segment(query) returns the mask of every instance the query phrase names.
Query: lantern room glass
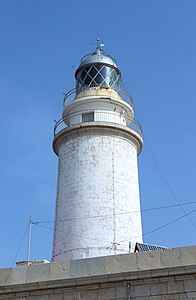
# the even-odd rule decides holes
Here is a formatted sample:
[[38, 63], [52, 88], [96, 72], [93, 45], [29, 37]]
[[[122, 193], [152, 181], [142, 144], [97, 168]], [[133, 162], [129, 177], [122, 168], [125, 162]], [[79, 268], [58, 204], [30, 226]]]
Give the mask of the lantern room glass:
[[81, 92], [82, 91], [87, 90], [93, 88], [97, 88], [102, 87], [114, 89], [114, 90], [119, 91], [120, 87], [120, 74], [116, 69], [111, 67], [104, 64], [94, 64], [87, 66], [83, 68], [77, 73], [76, 80], [76, 92], [77, 94]]

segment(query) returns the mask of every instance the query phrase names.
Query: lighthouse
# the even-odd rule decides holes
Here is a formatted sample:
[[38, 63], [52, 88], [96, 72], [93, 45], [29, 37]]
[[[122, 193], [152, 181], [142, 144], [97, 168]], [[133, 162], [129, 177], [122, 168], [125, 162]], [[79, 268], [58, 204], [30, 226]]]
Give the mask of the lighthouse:
[[132, 98], [128, 93], [123, 91], [121, 84], [121, 73], [115, 59], [106, 53], [98, 39], [95, 51], [83, 57], [75, 73], [76, 87], [65, 95], [62, 117], [55, 126], [54, 133], [53, 148], [58, 158], [58, 170], [57, 191], [54, 232], [52, 261], [61, 261], [127, 253], [133, 251], [136, 242], [142, 242], [142, 227], [141, 222], [137, 156], [142, 152], [142, 130], [140, 124], [135, 121]]

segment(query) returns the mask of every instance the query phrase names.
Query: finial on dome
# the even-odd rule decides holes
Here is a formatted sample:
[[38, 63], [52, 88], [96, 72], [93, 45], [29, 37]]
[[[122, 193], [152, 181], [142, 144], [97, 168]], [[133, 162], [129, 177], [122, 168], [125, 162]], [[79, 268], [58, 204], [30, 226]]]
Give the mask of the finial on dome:
[[97, 36], [96, 50], [95, 52], [97, 53], [98, 52], [103, 52], [103, 51], [102, 47], [106, 46], [104, 44], [100, 42], [100, 38], [98, 37]]

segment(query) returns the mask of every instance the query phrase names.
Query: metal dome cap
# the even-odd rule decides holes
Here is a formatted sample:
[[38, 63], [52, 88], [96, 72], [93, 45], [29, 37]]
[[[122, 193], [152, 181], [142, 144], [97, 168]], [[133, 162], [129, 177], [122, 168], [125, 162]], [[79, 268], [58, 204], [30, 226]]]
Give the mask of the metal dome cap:
[[104, 52], [105, 51], [101, 48], [102, 44], [100, 44], [98, 39], [97, 46], [94, 52], [83, 57], [79, 66], [75, 73], [76, 83], [76, 94], [80, 93], [81, 91], [85, 91], [90, 89], [109, 88], [114, 90], [119, 91], [120, 87], [121, 74], [116, 62], [114, 58]]
[[[115, 59], [109, 55], [105, 53], [105, 51], [99, 46], [97, 46], [95, 51], [92, 53], [85, 56], [81, 59], [81, 62], [78, 68], [79, 69], [84, 66], [87, 65], [94, 63], [99, 63], [109, 65], [114, 67], [118, 69], [118, 67]], [[77, 71], [76, 72], [77, 74]]]

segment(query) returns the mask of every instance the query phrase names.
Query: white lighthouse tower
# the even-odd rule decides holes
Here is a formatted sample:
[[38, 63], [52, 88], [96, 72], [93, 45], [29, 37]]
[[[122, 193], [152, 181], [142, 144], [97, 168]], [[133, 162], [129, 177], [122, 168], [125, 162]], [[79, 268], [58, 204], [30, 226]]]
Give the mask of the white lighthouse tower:
[[[134, 119], [134, 114], [131, 96], [121, 90], [121, 74], [115, 60], [104, 52], [98, 41], [96, 50], [91, 54], [84, 57], [75, 73], [77, 87], [65, 96], [64, 107], [62, 118], [56, 125], [53, 146], [54, 151], [58, 156], [58, 180], [52, 261], [60, 261], [125, 253], [133, 251], [135, 242], [142, 242], [142, 231], [140, 209], [137, 157], [142, 149], [142, 134], [141, 127]], [[69, 99], [74, 92], [74, 98], [71, 102]]]

